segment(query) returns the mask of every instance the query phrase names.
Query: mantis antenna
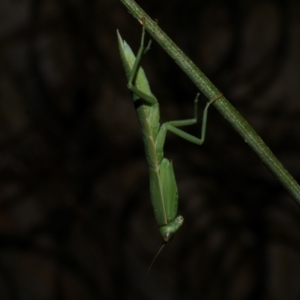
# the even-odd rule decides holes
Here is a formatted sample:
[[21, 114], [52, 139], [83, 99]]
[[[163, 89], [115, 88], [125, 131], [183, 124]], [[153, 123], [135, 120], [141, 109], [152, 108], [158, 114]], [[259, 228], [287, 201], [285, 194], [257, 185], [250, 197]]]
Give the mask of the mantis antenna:
[[149, 272], [151, 269], [158, 256], [166, 244], [167, 242], [164, 241], [164, 243], [163, 241], [159, 249], [152, 260], [147, 270], [142, 282], [141, 287], [142, 287], [149, 273]]

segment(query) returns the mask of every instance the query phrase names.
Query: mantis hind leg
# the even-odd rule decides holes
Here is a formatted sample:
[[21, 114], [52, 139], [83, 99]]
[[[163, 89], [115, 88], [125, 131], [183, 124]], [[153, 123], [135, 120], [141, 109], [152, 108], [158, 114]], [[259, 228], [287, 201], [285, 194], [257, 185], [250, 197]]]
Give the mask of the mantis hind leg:
[[149, 41], [147, 46], [146, 49], [144, 45], [145, 33], [145, 26], [142, 26], [142, 32], [140, 48], [139, 48], [137, 56], [134, 64], [132, 70], [128, 83], [128, 85], [132, 85], [137, 75], [138, 70], [139, 70], [142, 58], [150, 48], [152, 40]]
[[[146, 76], [141, 68], [141, 62], [142, 58], [150, 48], [152, 40], [149, 40], [147, 47], [144, 46], [145, 32], [145, 26], [142, 26], [142, 34], [140, 47], [137, 54], [128, 82], [128, 88], [137, 96], [150, 104], [154, 104], [157, 103], [157, 99], [151, 95], [147, 94], [143, 92], [137, 87], [136, 86], [136, 82], [137, 76], [139, 76], [138, 72], [141, 70], [143, 75], [142, 73], [139, 78], [141, 84], [141, 80], [143, 80], [144, 84], [149, 85]], [[150, 88], [149, 86], [149, 90], [150, 92]], [[136, 100], [135, 98], [134, 101]]]

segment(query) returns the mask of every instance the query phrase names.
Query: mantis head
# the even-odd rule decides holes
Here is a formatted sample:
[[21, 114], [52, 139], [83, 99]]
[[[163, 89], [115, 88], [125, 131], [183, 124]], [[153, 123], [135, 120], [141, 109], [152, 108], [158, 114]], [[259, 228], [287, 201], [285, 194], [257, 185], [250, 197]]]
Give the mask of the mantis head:
[[185, 219], [181, 216], [177, 216], [174, 221], [171, 222], [166, 225], [164, 225], [161, 227], [160, 228], [160, 232], [162, 236], [165, 243], [166, 243], [172, 240], [173, 237], [176, 232], [181, 226], [184, 220]]
[[143, 280], [142, 284], [142, 286], [153, 264], [160, 253], [166, 244], [167, 243], [172, 240], [173, 237], [175, 233], [181, 226], [184, 220], [185, 219], [181, 216], [177, 216], [174, 220], [168, 224], [161, 227], [160, 226], [160, 231], [164, 241], [163, 242], [148, 268]]

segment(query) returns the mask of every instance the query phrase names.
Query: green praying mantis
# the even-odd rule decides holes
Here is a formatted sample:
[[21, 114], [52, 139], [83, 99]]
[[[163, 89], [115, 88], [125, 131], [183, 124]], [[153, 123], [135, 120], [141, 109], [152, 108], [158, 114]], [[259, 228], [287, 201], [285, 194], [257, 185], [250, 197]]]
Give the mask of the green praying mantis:
[[162, 124], [159, 123], [160, 114], [158, 101], [151, 91], [147, 78], [143, 69], [140, 65], [142, 58], [150, 48], [151, 39], [146, 47], [144, 46], [145, 32], [145, 27], [143, 22], [142, 31], [141, 44], [136, 57], [128, 44], [121, 37], [118, 31], [117, 31], [120, 54], [128, 81], [128, 89], [132, 92], [132, 96], [142, 133], [146, 157], [149, 169], [150, 187], [151, 200], [155, 216], [164, 245], [172, 239], [174, 235], [183, 223], [184, 219], [181, 215], [177, 216], [178, 202], [178, 191], [174, 172], [172, 162], [164, 157], [164, 152], [163, 150], [167, 132], [169, 131], [188, 141], [199, 145], [203, 144], [205, 138], [208, 107], [215, 101], [221, 97], [220, 96], [208, 102], [205, 107], [203, 114], [201, 134], [200, 138], [194, 136], [178, 128], [180, 127], [187, 126], [197, 123], [198, 117], [198, 93], [194, 102], [194, 118], [190, 119], [170, 121]]

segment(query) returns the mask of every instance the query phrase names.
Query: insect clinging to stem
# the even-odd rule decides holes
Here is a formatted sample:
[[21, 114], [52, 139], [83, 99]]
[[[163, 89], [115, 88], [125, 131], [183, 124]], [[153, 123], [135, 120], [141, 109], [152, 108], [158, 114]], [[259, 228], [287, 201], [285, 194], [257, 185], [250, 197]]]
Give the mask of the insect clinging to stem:
[[128, 89], [132, 92], [132, 96], [141, 129], [147, 163], [149, 168], [150, 190], [152, 204], [156, 221], [159, 227], [159, 230], [164, 241], [163, 245], [171, 240], [174, 235], [181, 226], [184, 220], [182, 216], [177, 216], [178, 202], [178, 191], [172, 163], [169, 159], [165, 158], [163, 151], [167, 130], [190, 142], [200, 145], [204, 142], [205, 138], [208, 107], [216, 100], [221, 97], [215, 98], [207, 103], [203, 112], [201, 135], [199, 138], [188, 133], [178, 127], [182, 127], [196, 124], [198, 119], [198, 93], [194, 102], [194, 118], [183, 120], [178, 120], [166, 122], [162, 124], [159, 123], [160, 114], [159, 111], [159, 104], [157, 99], [152, 93], [147, 78], [143, 69], [140, 65], [142, 58], [150, 48], [151, 39], [146, 47], [144, 46], [145, 32], [145, 24], [143, 20], [141, 44], [136, 57], [129, 45], [121, 37], [118, 31], [117, 31], [120, 54], [128, 81]]

